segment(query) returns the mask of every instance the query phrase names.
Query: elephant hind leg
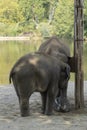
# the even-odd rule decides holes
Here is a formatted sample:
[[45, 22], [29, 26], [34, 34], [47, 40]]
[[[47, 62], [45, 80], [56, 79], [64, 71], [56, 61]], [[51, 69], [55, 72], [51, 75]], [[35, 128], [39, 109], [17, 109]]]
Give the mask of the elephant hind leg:
[[52, 115], [53, 111], [53, 107], [56, 96], [58, 92], [58, 85], [54, 85], [50, 86], [50, 88], [47, 92], [46, 106], [45, 110], [45, 114], [48, 115]]
[[44, 114], [45, 113], [46, 105], [47, 95], [47, 91], [45, 92], [41, 92], [42, 102], [42, 113]]
[[24, 117], [29, 116], [29, 99], [27, 98], [20, 98], [19, 105], [20, 103], [20, 108], [21, 116]]

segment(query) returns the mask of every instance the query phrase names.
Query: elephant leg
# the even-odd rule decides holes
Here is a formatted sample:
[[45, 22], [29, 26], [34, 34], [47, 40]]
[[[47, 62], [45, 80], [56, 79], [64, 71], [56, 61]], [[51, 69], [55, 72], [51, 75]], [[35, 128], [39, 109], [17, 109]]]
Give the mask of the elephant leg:
[[61, 89], [61, 98], [60, 96], [61, 100], [61, 110], [62, 112], [66, 112], [70, 111], [70, 106], [69, 102], [67, 98], [67, 85], [66, 87]]
[[20, 98], [19, 105], [20, 103], [20, 108], [21, 116], [26, 117], [24, 116], [29, 116], [29, 102], [28, 98]]
[[58, 91], [57, 97], [60, 97], [61, 93], [60, 87], [59, 89], [59, 93]]
[[47, 93], [48, 92], [43, 92], [41, 93], [42, 101], [42, 113], [44, 114], [46, 106]]
[[[47, 96], [46, 105], [45, 114], [48, 115], [52, 115], [54, 102], [55, 99], [58, 91], [57, 92], [58, 88], [56, 86], [52, 86], [47, 92]], [[53, 89], [53, 87], [54, 87], [54, 88]]]
[[62, 91], [61, 93], [62, 89], [61, 91], [60, 87], [56, 97], [54, 103], [54, 107], [53, 105], [54, 109], [55, 110], [59, 112], [61, 109], [61, 97]]
[[47, 95], [47, 99], [46, 104], [45, 114], [47, 115], [51, 115], [52, 113], [53, 108], [54, 96], [52, 94], [51, 97], [48, 93]]

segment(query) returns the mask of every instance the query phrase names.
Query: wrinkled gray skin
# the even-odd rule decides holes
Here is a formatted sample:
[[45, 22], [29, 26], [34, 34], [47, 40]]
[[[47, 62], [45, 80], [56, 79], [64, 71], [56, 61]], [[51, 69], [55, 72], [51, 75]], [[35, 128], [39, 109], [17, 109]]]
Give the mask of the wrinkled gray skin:
[[[53, 56], [57, 58], [58, 60], [63, 61], [63, 62], [68, 64], [69, 66], [70, 55], [70, 51], [69, 47], [65, 44], [60, 42], [56, 36], [49, 38], [48, 40], [41, 44], [41, 45], [38, 51], [40, 52], [44, 52], [45, 53]], [[63, 88], [62, 90], [60, 86], [59, 92], [57, 96], [57, 100], [55, 103], [54, 106], [55, 110], [64, 112], [68, 112], [70, 110], [70, 106], [67, 99], [67, 92], [68, 80], [67, 82], [63, 87]], [[58, 96], [59, 97], [59, 101], [58, 100]], [[57, 101], [59, 102], [57, 103]]]
[[[42, 102], [43, 114], [50, 115], [51, 115], [53, 110], [53, 106], [55, 98], [56, 97], [59, 90], [60, 84], [62, 88], [63, 87], [65, 83], [66, 84], [69, 77], [69, 73], [70, 67], [62, 62], [58, 61], [55, 57], [50, 56], [46, 54], [36, 53], [30, 53], [32, 54], [28, 54], [20, 58], [13, 67], [10, 73], [9, 80], [11, 84], [11, 78], [12, 80], [14, 85], [19, 101], [20, 106], [21, 116], [28, 116], [29, 114], [29, 99], [32, 93], [36, 91], [41, 93], [42, 98]], [[61, 79], [60, 81], [61, 74], [62, 75], [63, 75]]]

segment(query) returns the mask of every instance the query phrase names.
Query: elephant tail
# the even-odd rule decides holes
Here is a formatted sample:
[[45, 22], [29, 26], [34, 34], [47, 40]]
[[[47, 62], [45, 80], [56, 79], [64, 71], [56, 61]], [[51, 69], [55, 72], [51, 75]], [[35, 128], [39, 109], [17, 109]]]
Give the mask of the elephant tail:
[[9, 75], [9, 83], [11, 83], [14, 72], [13, 69], [12, 69]]

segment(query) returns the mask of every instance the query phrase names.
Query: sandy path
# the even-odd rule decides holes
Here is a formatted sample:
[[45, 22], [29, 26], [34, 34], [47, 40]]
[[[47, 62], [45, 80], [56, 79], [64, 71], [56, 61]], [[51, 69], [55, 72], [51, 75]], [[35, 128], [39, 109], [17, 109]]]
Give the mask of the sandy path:
[[46, 116], [41, 114], [41, 102], [40, 95], [37, 93], [35, 93], [31, 96], [30, 101], [30, 110], [31, 115], [28, 117], [24, 117], [24, 118], [20, 116], [19, 106], [18, 101], [16, 94], [12, 85], [4, 85], [0, 86], [0, 130], [87, 130], [87, 94], [87, 89], [86, 84], [87, 86], [87, 81], [84, 82], [85, 86], [85, 108], [82, 112], [82, 110], [76, 111], [74, 109], [74, 84], [71, 82], [69, 82], [68, 92], [68, 96], [72, 107], [71, 112], [67, 113], [65, 113], [55, 112], [55, 114], [51, 116]]

